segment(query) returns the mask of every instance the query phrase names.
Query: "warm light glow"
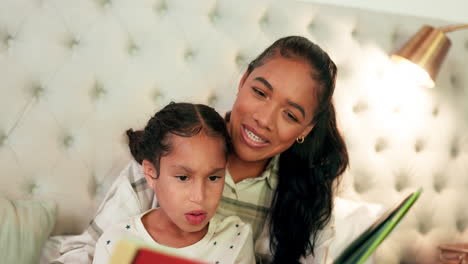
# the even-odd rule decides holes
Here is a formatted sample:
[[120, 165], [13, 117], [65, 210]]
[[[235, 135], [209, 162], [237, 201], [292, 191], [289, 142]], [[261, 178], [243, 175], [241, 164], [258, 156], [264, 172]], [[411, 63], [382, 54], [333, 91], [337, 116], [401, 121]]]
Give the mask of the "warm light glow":
[[396, 75], [406, 81], [410, 84], [429, 88], [433, 88], [435, 84], [428, 73], [422, 68], [418, 65], [413, 63], [406, 59], [397, 55], [392, 55], [391, 60], [394, 65], [394, 69], [398, 74]]
[[[434, 103], [431, 96], [431, 91], [425, 87], [420, 85], [420, 82], [414, 80], [414, 74], [407, 68], [408, 64], [397, 64], [386, 56], [384, 60], [377, 60], [372, 65], [378, 65], [381, 70], [381, 74], [375, 76], [375, 78], [367, 78], [364, 86], [366, 90], [367, 99], [369, 106], [373, 111], [368, 116], [374, 120], [375, 126], [371, 129], [375, 129], [377, 134], [385, 134], [390, 133], [392, 137], [402, 142], [411, 141], [414, 134], [422, 133], [427, 123], [430, 116], [427, 112]], [[414, 70], [414, 66], [409, 68]], [[369, 72], [368, 76], [372, 76]]]

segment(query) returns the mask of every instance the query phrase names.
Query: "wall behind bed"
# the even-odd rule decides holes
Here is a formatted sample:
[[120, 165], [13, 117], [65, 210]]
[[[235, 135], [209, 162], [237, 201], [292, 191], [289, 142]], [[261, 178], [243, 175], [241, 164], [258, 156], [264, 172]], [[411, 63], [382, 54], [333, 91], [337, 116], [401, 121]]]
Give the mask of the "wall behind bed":
[[60, 207], [55, 234], [79, 233], [86, 226], [109, 185], [129, 160], [124, 130], [141, 128], [153, 113], [172, 100], [208, 103], [223, 113], [229, 109], [236, 95], [237, 84], [249, 61], [277, 38], [288, 35], [302, 35], [321, 45], [337, 63], [339, 70], [335, 99], [340, 127], [348, 145], [351, 163], [341, 186], [341, 196], [390, 206], [410, 191], [423, 186], [423, 195], [408, 216], [378, 250], [378, 263], [427, 263], [437, 254], [436, 245], [446, 242], [468, 241], [468, 207], [466, 195], [468, 188], [468, 31], [450, 33], [453, 45], [434, 89], [425, 89], [409, 84], [388, 65], [387, 55], [403, 43], [424, 24], [439, 26], [448, 22], [296, 1], [234, 1], [90, 0], [74, 1], [52, 0], [1, 0], [0, 5], [0, 189], [2, 195], [12, 199], [44, 199], [56, 201]]

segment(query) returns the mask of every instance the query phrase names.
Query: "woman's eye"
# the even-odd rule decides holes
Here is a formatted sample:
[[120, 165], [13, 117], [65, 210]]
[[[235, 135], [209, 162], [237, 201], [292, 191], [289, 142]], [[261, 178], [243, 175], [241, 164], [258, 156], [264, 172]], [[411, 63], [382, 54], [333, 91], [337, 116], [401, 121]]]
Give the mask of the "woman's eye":
[[265, 93], [259, 89], [254, 87], [252, 89], [254, 92], [255, 93], [260, 96], [262, 97], [266, 97]]
[[208, 177], [210, 181], [214, 182], [221, 178], [220, 176], [212, 176]]
[[286, 112], [287, 117], [291, 120], [295, 122], [299, 122], [299, 121], [292, 113], [288, 112]]
[[176, 179], [177, 177], [179, 181], [187, 181], [188, 180], [188, 176], [184, 175], [179, 175], [181, 176], [176, 176]]

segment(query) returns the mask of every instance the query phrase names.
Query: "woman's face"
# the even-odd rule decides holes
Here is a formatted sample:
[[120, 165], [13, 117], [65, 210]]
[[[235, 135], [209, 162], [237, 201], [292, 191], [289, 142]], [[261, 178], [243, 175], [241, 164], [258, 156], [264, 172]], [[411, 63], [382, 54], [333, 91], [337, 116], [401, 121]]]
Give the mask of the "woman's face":
[[229, 128], [236, 154], [241, 160], [250, 161], [261, 161], [272, 157], [284, 151], [292, 145], [296, 138], [307, 135], [313, 127], [311, 123], [316, 107], [315, 89], [318, 83], [311, 78], [312, 69], [308, 64], [300, 60], [276, 56], [259, 67], [255, 68], [247, 77], [245, 73], [238, 87], [238, 94], [231, 113]]
[[193, 137], [182, 137], [174, 135], [169, 137], [171, 148], [169, 154], [161, 157], [160, 162], [160, 173], [157, 179], [150, 178], [156, 176], [155, 168], [146, 159], [143, 164], [147, 181], [151, 188], [155, 191], [160, 207], [158, 212], [164, 221], [175, 230], [182, 232], [198, 232], [205, 229], [209, 221], [216, 211], [223, 191], [226, 162], [224, 147], [224, 141], [219, 137], [208, 136], [202, 131]]

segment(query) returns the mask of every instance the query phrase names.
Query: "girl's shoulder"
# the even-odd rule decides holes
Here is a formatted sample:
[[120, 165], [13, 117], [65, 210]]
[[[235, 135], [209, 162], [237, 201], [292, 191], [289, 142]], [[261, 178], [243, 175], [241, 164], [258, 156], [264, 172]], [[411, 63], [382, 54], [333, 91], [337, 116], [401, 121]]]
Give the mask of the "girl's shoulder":
[[103, 235], [98, 239], [105, 241], [106, 247], [112, 247], [111, 243], [112, 244], [123, 238], [136, 238], [141, 236], [142, 230], [141, 218], [146, 213], [132, 217], [120, 222], [110, 226], [104, 230]]
[[[112, 253], [119, 242], [124, 239], [133, 239], [136, 237], [134, 233], [126, 227], [131, 227], [131, 223], [127, 220], [113, 225], [105, 229], [101, 236], [99, 238], [96, 245], [96, 254], [107, 255], [102, 252], [107, 252], [108, 255]], [[101, 251], [98, 254], [97, 251]]]
[[231, 239], [234, 238], [244, 238], [252, 235], [252, 229], [250, 224], [244, 222], [237, 216], [222, 216], [217, 214], [211, 219], [210, 224], [215, 224], [214, 233], [214, 237], [222, 237]]

